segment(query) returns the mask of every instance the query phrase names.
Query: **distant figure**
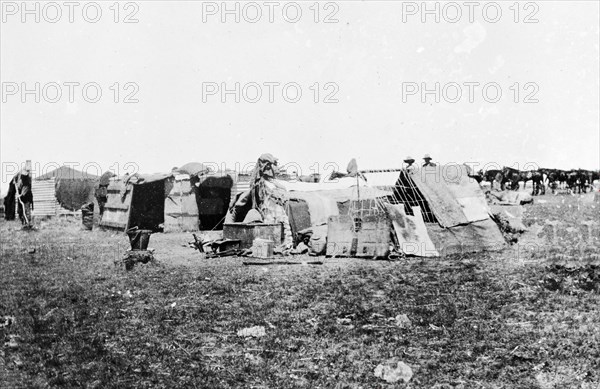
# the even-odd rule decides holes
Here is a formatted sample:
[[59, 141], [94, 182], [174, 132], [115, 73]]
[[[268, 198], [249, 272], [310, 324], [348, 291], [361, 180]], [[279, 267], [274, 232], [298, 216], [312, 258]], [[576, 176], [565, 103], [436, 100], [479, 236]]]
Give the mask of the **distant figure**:
[[24, 169], [14, 178], [12, 183], [15, 187], [16, 191], [15, 195], [18, 208], [18, 214], [24, 228], [29, 229], [33, 227], [32, 212], [34, 208], [33, 197], [32, 193], [30, 172], [28, 169]]
[[421, 166], [426, 167], [433, 167], [437, 166], [435, 163], [431, 162], [432, 159], [429, 154], [425, 154], [423, 158], [423, 160], [426, 162]]
[[404, 161], [407, 165], [405, 169], [409, 170], [413, 170], [417, 167], [414, 165], [415, 159], [410, 156], [407, 156], [404, 160]]

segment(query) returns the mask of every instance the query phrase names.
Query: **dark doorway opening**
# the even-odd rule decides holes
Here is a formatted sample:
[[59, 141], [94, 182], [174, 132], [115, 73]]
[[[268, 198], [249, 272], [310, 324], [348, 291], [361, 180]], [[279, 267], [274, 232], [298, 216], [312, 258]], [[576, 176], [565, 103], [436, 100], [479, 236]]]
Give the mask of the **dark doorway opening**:
[[233, 179], [229, 176], [223, 177], [209, 177], [205, 179], [198, 185], [193, 185], [196, 195], [196, 200], [198, 205], [199, 215], [199, 224], [200, 230], [222, 230], [225, 217], [227, 213], [231, 199], [231, 189], [233, 186]]
[[140, 229], [152, 230], [154, 232], [163, 232], [164, 214], [165, 190], [165, 181], [161, 180], [154, 182], [133, 186], [132, 198], [130, 207], [129, 228], [137, 227]]

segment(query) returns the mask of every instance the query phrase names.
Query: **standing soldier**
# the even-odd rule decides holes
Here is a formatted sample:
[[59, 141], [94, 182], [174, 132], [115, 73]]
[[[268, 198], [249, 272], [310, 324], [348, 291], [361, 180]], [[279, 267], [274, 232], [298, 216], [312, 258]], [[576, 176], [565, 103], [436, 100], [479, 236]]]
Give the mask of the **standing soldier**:
[[404, 160], [404, 161], [407, 165], [405, 169], [408, 170], [412, 171], [413, 170], [417, 167], [414, 165], [415, 159], [410, 156], [407, 156]]
[[426, 162], [421, 166], [426, 167], [433, 167], [437, 166], [435, 163], [431, 162], [432, 159], [429, 154], [425, 154], [423, 158], [423, 160]]
[[108, 194], [107, 189], [110, 183], [110, 179], [116, 175], [110, 171], [107, 171], [100, 177], [98, 187], [95, 192], [95, 196], [99, 206], [99, 213], [100, 219], [104, 212], [105, 206], [108, 200], [107, 194]]
[[33, 197], [31, 187], [30, 169], [25, 168], [12, 180], [16, 191], [15, 195], [18, 207], [18, 213], [23, 226], [25, 229], [29, 229], [33, 228], [32, 211], [34, 207], [33, 202]]

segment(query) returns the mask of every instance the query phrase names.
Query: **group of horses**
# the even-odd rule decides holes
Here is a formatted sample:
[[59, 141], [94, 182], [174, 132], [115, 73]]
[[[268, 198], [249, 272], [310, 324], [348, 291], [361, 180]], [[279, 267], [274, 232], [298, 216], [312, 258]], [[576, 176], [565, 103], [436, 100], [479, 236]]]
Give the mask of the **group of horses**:
[[544, 195], [548, 187], [553, 194], [560, 189], [566, 189], [572, 193], [584, 193], [591, 187], [593, 182], [600, 179], [600, 172], [581, 169], [564, 170], [541, 168], [536, 170], [524, 171], [509, 167], [504, 167], [501, 169], [491, 169], [484, 171], [482, 170], [471, 176], [479, 182], [486, 181], [491, 183], [497, 178], [501, 181], [501, 190], [519, 190], [521, 181], [525, 187], [528, 181], [532, 181], [533, 190], [532, 195]]

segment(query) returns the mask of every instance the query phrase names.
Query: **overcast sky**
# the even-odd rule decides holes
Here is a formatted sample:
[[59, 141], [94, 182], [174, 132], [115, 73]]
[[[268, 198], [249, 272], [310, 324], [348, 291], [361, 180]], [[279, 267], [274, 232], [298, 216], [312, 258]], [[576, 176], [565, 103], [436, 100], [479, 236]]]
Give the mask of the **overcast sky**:
[[[221, 10], [221, 3], [146, 1], [121, 4], [117, 16], [112, 2], [99, 2], [103, 14], [95, 24], [83, 19], [84, 2], [77, 4], [70, 24], [67, 6], [61, 6], [62, 17], [55, 23], [58, 11], [39, 3], [39, 24], [21, 9], [21, 2], [3, 2], [0, 67], [2, 84], [1, 129], [2, 194], [14, 165], [31, 158], [36, 168], [72, 162], [125, 171], [127, 162], [135, 162], [142, 173], [164, 172], [190, 161], [226, 163], [228, 169], [254, 161], [262, 153], [271, 152], [283, 163], [297, 162], [305, 175], [316, 162], [322, 172], [330, 161], [344, 168], [351, 157], [357, 158], [359, 168], [398, 168], [407, 153], [420, 159], [427, 152], [438, 162], [493, 162], [509, 166], [533, 163], [545, 167], [599, 169], [599, 158], [599, 2], [536, 2], [510, 9], [512, 2], [502, 3], [502, 15], [496, 18], [495, 9], [480, 2], [469, 21], [469, 8], [461, 6], [462, 17], [455, 24], [456, 10], [439, 3], [439, 24], [416, 3], [379, 1], [319, 3], [317, 8], [312, 2], [250, 6], [239, 3], [239, 23]], [[103, 94], [96, 103], [85, 101], [81, 86], [96, 82]], [[216, 85], [234, 89], [236, 81], [241, 86], [239, 104], [233, 94], [206, 94]], [[35, 102], [35, 93], [22, 95], [23, 86], [35, 90], [35, 81], [40, 83], [40, 103]], [[439, 82], [440, 102], [434, 94], [422, 96], [422, 87], [433, 89]], [[88, 21], [95, 19], [95, 7], [86, 7]], [[93, 101], [96, 90], [88, 88], [86, 98]], [[69, 83], [74, 86], [73, 102], [69, 102]], [[62, 96], [57, 99], [55, 83], [61, 86]], [[137, 103], [122, 102], [130, 93]], [[269, 84], [274, 89], [273, 102], [269, 101]], [[261, 87], [262, 97], [256, 101], [257, 84]], [[295, 88], [301, 87], [302, 96], [296, 99]], [[263, 14], [254, 24], [257, 9]], [[125, 16], [138, 23], [123, 23]], [[303, 14], [296, 18], [297, 3]], [[469, 84], [474, 93], [469, 101]]]

